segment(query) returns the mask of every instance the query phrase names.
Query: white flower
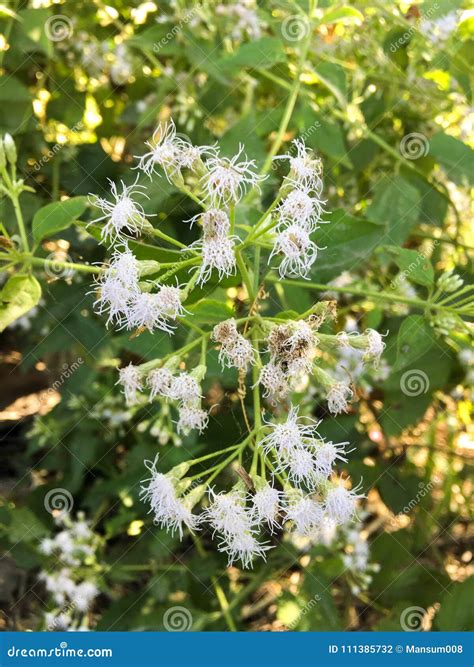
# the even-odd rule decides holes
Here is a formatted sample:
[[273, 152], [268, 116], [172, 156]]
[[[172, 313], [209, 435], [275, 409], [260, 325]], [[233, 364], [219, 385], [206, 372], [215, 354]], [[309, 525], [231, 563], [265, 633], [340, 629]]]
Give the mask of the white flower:
[[141, 501], [150, 503], [150, 510], [154, 515], [154, 522], [161, 527], [163, 527], [172, 532], [178, 531], [181, 540], [183, 536], [183, 527], [187, 527], [192, 532], [197, 529], [198, 523], [197, 517], [184, 504], [177, 495], [175, 485], [177, 481], [164, 474], [157, 472], [156, 467], [157, 459], [153, 462], [149, 461], [145, 461], [145, 465], [151, 473], [151, 477], [143, 481], [140, 492]]
[[311, 189], [307, 186], [299, 186], [290, 192], [283, 200], [276, 210], [281, 219], [281, 222], [285, 223], [289, 221], [294, 222], [305, 228], [309, 232], [314, 232], [317, 228], [317, 224], [324, 210], [323, 206], [325, 202], [314, 196], [311, 196]]
[[281, 491], [267, 484], [254, 493], [253, 499], [252, 516], [255, 524], [267, 523], [272, 533], [275, 528], [279, 527], [278, 517], [282, 495]]
[[244, 150], [244, 146], [240, 143], [238, 153], [231, 158], [215, 156], [210, 157], [206, 162], [206, 166], [208, 173], [201, 178], [206, 191], [206, 198], [218, 204], [237, 203], [245, 193], [248, 187], [260, 186], [258, 185], [265, 178], [260, 176], [256, 172], [256, 165], [255, 160], [247, 160], [247, 157], [243, 154], [244, 160], [238, 161]]
[[290, 456], [296, 449], [303, 448], [305, 443], [315, 435], [320, 439], [316, 430], [318, 423], [309, 418], [305, 418], [311, 423], [307, 424], [302, 423], [303, 418], [298, 416], [298, 407], [292, 406], [288, 415], [286, 422], [279, 424], [265, 423], [272, 429], [271, 433], [264, 437], [259, 443], [267, 453], [275, 449], [279, 455]]
[[157, 165], [163, 168], [167, 178], [170, 182], [181, 168], [193, 168], [195, 164], [200, 158], [201, 154], [213, 151], [212, 147], [195, 147], [187, 140], [177, 135], [174, 123], [172, 119], [170, 122], [163, 125], [159, 124], [153, 135], [152, 141], [144, 142], [152, 150], [139, 157], [139, 163], [138, 167], [151, 178], [152, 174], [156, 172]]
[[309, 489], [314, 489], [319, 479], [313, 455], [310, 450], [302, 447], [297, 447], [289, 451], [281, 453], [279, 459], [279, 471], [287, 470], [289, 480], [298, 486], [304, 483]]
[[240, 334], [237, 334], [234, 340], [226, 344], [222, 344], [219, 354], [219, 360], [223, 367], [234, 367], [246, 372], [248, 366], [254, 363], [254, 352], [251, 343]]
[[331, 386], [328, 392], [327, 397], [328, 407], [331, 413], [336, 414], [347, 411], [348, 403], [353, 397], [353, 391], [348, 385], [343, 382], [337, 382]]
[[218, 272], [219, 281], [225, 276], [229, 276], [234, 274], [236, 270], [236, 260], [234, 250], [234, 240], [231, 238], [221, 238], [218, 237], [209, 239], [202, 238], [189, 246], [201, 251], [202, 255], [202, 262], [199, 270], [199, 274], [196, 285], [201, 285], [209, 280], [214, 269]]
[[302, 185], [310, 188], [320, 194], [322, 187], [321, 172], [322, 170], [321, 161], [313, 157], [310, 151], [306, 148], [304, 139], [298, 138], [292, 142], [296, 150], [296, 156], [292, 154], [277, 156], [273, 159], [287, 159], [290, 163], [290, 169], [289, 180], [295, 182], [295, 184]]
[[163, 317], [175, 320], [186, 312], [181, 301], [181, 291], [179, 286], [173, 286], [161, 285], [157, 295], [157, 303], [161, 311]]
[[74, 592], [72, 596], [72, 600], [73, 604], [77, 607], [79, 611], [85, 612], [90, 608], [91, 604], [94, 599], [98, 594], [98, 589], [94, 583], [89, 581], [84, 581], [77, 585]]
[[189, 220], [192, 225], [195, 221], [199, 221], [201, 223], [203, 231], [203, 237], [208, 240], [217, 238], [224, 239], [226, 238], [230, 230], [230, 221], [228, 216], [223, 210], [212, 208], [204, 212], [198, 214]]
[[208, 413], [198, 407], [189, 405], [182, 405], [179, 409], [179, 420], [177, 423], [177, 431], [186, 435], [192, 430], [196, 429], [201, 433], [204, 431], [208, 424], [209, 418]]
[[367, 347], [363, 358], [365, 362], [366, 361], [372, 361], [375, 367], [377, 367], [381, 356], [386, 346], [380, 333], [373, 329], [368, 329], [364, 332], [367, 337]]
[[187, 373], [181, 373], [180, 375], [173, 378], [170, 387], [168, 396], [174, 400], [178, 400], [187, 403], [194, 403], [201, 398], [199, 385], [195, 378]]
[[310, 325], [305, 320], [298, 320], [292, 324], [292, 333], [285, 342], [285, 347], [289, 353], [297, 353], [301, 351], [305, 353], [313, 351], [315, 346], [319, 343], [318, 339]]
[[95, 287], [98, 291], [97, 299], [94, 303], [94, 307], [97, 313], [101, 314], [105, 312], [109, 313], [107, 324], [113, 322], [120, 326], [126, 325], [130, 301], [139, 291], [139, 266], [135, 257], [125, 243], [124, 250], [116, 249], [113, 254], [109, 267], [101, 273], [95, 282]]
[[286, 376], [280, 366], [272, 362], [270, 362], [263, 366], [261, 370], [258, 382], [262, 385], [264, 389], [263, 396], [275, 396], [277, 397], [285, 395], [289, 391], [289, 387]]
[[49, 538], [44, 538], [40, 543], [39, 547], [39, 551], [45, 555], [51, 555], [54, 549], [55, 545], [55, 543], [53, 539]]
[[132, 297], [127, 314], [127, 328], [147, 328], [151, 333], [154, 329], [159, 328], [170, 334], [172, 330], [165, 321], [157, 293], [139, 292]]
[[342, 525], [347, 523], [354, 518], [356, 510], [356, 500], [364, 497], [363, 494], [358, 494], [359, 487], [352, 490], [346, 489], [341, 483], [330, 489], [327, 494], [324, 503], [325, 509], [328, 517], [338, 525]]
[[240, 560], [243, 568], [247, 568], [251, 567], [255, 557], [262, 557], [265, 561], [266, 557], [265, 552], [273, 547], [258, 542], [252, 531], [248, 530], [231, 535], [226, 535], [222, 537], [221, 541], [218, 545], [219, 550], [228, 555], [228, 566], [230, 567], [235, 561]]
[[143, 208], [140, 204], [133, 200], [132, 196], [136, 194], [146, 195], [141, 191], [145, 186], [138, 185], [136, 181], [132, 185], [126, 186], [121, 180], [122, 192], [119, 192], [116, 184], [109, 179], [111, 187], [111, 193], [116, 202], [111, 202], [99, 197], [94, 197], [92, 203], [103, 210], [104, 215], [94, 220], [88, 224], [93, 224], [106, 220], [101, 231], [101, 237], [103, 241], [109, 241], [113, 243], [118, 239], [122, 239], [128, 235], [136, 236], [140, 233], [147, 222]]
[[126, 285], [117, 277], [108, 271], [99, 277], [96, 283], [98, 290], [98, 296], [94, 303], [94, 310], [99, 314], [108, 313], [107, 326], [111, 323], [115, 323], [119, 326], [124, 326], [127, 322], [127, 316], [129, 309], [129, 302], [137, 293], [133, 284]]
[[168, 398], [173, 378], [171, 371], [165, 367], [151, 370], [148, 374], [146, 381], [147, 385], [150, 389], [150, 401], [154, 399], [158, 395]]
[[73, 523], [71, 530], [75, 537], [81, 540], [86, 540], [91, 538], [92, 532], [87, 522], [85, 521], [78, 521]]
[[221, 493], [217, 494], [210, 488], [208, 491], [210, 502], [209, 507], [204, 510], [201, 520], [207, 520], [215, 531], [229, 535], [237, 534], [249, 529], [251, 525], [250, 517], [247, 513], [245, 506], [246, 499], [244, 494], [235, 490], [228, 493]]
[[299, 276], [305, 278], [310, 270], [317, 257], [318, 247], [311, 239], [307, 230], [294, 223], [279, 233], [276, 239], [274, 247], [270, 255], [269, 262], [275, 256], [281, 253], [283, 257], [279, 267], [279, 272], [281, 277], [290, 276]]
[[315, 529], [319, 528], [324, 520], [324, 510], [321, 504], [309, 496], [302, 496], [299, 494], [295, 495], [291, 494], [288, 500], [288, 506], [286, 512], [285, 519], [294, 522], [296, 531], [302, 535], [310, 535]]
[[142, 380], [139, 368], [131, 364], [120, 369], [119, 370], [119, 379], [116, 384], [120, 384], [122, 385], [127, 405], [133, 405], [138, 401], [137, 393], [142, 390]]
[[348, 442], [340, 443], [334, 443], [331, 441], [322, 441], [316, 449], [315, 454], [315, 464], [319, 474], [327, 478], [331, 473], [333, 467], [337, 460], [347, 462], [347, 458], [344, 456], [345, 448], [349, 443]]
[[113, 253], [108, 272], [125, 285], [134, 287], [138, 284], [139, 278], [139, 265], [135, 256], [128, 247], [126, 243], [123, 244], [123, 249], [116, 247]]
[[228, 555], [228, 566], [237, 560], [240, 560], [244, 568], [251, 566], [254, 557], [259, 556], [265, 558], [265, 551], [271, 548], [257, 541], [253, 525], [253, 514], [245, 508], [246, 499], [245, 494], [235, 490], [228, 493], [215, 494], [213, 490], [209, 489], [211, 504], [202, 514], [202, 520], [208, 520], [214, 530], [221, 534], [221, 540], [218, 544], [218, 549]]

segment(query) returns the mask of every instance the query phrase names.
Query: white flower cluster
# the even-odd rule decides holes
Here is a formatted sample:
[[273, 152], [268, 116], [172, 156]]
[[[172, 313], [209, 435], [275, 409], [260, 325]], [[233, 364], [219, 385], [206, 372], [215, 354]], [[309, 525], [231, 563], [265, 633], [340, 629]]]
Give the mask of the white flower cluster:
[[182, 540], [183, 534], [183, 527], [187, 527], [192, 532], [198, 528], [198, 517], [192, 514], [191, 507], [186, 506], [186, 502], [179, 498], [179, 494], [186, 489], [186, 484], [181, 483], [179, 477], [174, 475], [172, 470], [168, 475], [160, 473], [156, 470], [157, 457], [154, 462], [145, 461], [145, 465], [151, 473], [151, 477], [143, 481], [140, 492], [140, 499], [150, 504], [150, 510], [154, 515], [154, 522], [161, 527], [167, 528], [173, 534], [176, 530]]
[[[386, 362], [380, 358], [385, 346], [382, 336], [374, 330], [366, 330], [362, 336], [366, 336], [365, 341], [365, 347], [353, 347], [350, 342], [355, 342], [354, 336], [358, 337], [360, 341], [364, 341], [357, 329], [357, 323], [354, 318], [348, 318], [343, 332], [338, 333], [339, 344], [335, 356], [335, 366], [333, 372], [336, 379], [343, 384], [349, 375], [354, 382], [356, 381], [367, 389], [370, 389], [370, 380], [383, 381], [388, 377], [390, 369]], [[368, 378], [366, 374], [368, 364], [372, 364], [373, 368]]]
[[[193, 375], [183, 372], [175, 377], [167, 367], [152, 369], [148, 374], [146, 382], [150, 390], [150, 401], [158, 395], [178, 402], [179, 418], [177, 425], [178, 433], [188, 434], [192, 430], [198, 430], [200, 434], [207, 426], [209, 418], [207, 412], [201, 409], [201, 392], [199, 382]], [[201, 369], [196, 369], [198, 375]]]
[[98, 538], [84, 519], [82, 514], [78, 515], [78, 521], [73, 521], [69, 515], [65, 514], [59, 516], [56, 521], [63, 528], [52, 538], [44, 538], [39, 545], [39, 551], [48, 558], [48, 568], [43, 570], [39, 576], [51, 598], [55, 607], [45, 614], [44, 622], [47, 630], [74, 630], [87, 628], [87, 614], [99, 592], [96, 582], [92, 580], [84, 580], [84, 573], [85, 567], [91, 571], [91, 565], [95, 562], [98, 545]]
[[267, 339], [270, 361], [261, 368], [259, 382], [264, 389], [264, 395], [278, 397], [286, 395], [300, 378], [303, 374], [311, 374], [317, 345], [319, 341], [315, 332], [315, 322], [307, 322], [303, 320], [299, 320], [276, 326], [271, 331]]
[[232, 565], [235, 561], [240, 560], [244, 569], [252, 564], [254, 557], [265, 557], [265, 552], [271, 547], [257, 540], [259, 515], [247, 507], [247, 497], [243, 489], [234, 489], [228, 493], [216, 493], [210, 488], [209, 493], [210, 505], [206, 508], [201, 516], [201, 521], [208, 521], [214, 532], [219, 533], [221, 540], [218, 545], [219, 550], [227, 554], [228, 558], [228, 564]]
[[107, 269], [102, 272], [96, 282], [98, 293], [94, 306], [99, 314], [108, 313], [107, 325], [111, 323], [119, 328], [147, 330], [151, 332], [158, 329], [168, 333], [172, 333], [176, 319], [185, 313], [181, 300], [181, 290], [178, 286], [160, 285], [157, 292], [148, 292], [148, 287], [152, 288], [153, 283], [140, 282], [140, 265], [125, 242], [121, 249], [116, 249]]
[[215, 9], [217, 16], [223, 16], [229, 20], [230, 25], [226, 26], [225, 34], [229, 34], [236, 42], [242, 42], [245, 36], [252, 40], [260, 39], [262, 33], [262, 29], [266, 25], [259, 16], [258, 14], [255, 0], [241, 0], [237, 3], [225, 4], [218, 4]]
[[152, 369], [145, 374], [139, 367], [131, 364], [119, 370], [119, 378], [118, 383], [122, 386], [127, 405], [133, 405], [138, 403], [140, 393], [143, 389], [144, 381], [150, 391], [149, 400], [153, 401], [157, 396], [178, 402], [179, 418], [177, 425], [178, 433], [188, 434], [192, 430], [196, 429], [201, 433], [207, 426], [209, 418], [207, 412], [201, 409], [201, 392], [198, 377], [205, 373], [205, 368], [197, 367], [191, 374], [184, 372], [174, 376], [171, 369], [166, 366]]
[[197, 284], [203, 284], [209, 280], [213, 270], [217, 271], [220, 280], [225, 276], [229, 276], [236, 272], [236, 262], [234, 250], [235, 239], [229, 235], [230, 227], [229, 217], [226, 212], [217, 208], [212, 208], [191, 218], [191, 223], [198, 220], [202, 227], [203, 233], [201, 239], [193, 243], [190, 247], [200, 251], [202, 256], [202, 262], [198, 274]]
[[251, 344], [243, 335], [238, 333], [236, 321], [232, 318], [222, 322], [215, 326], [212, 333], [212, 339], [221, 344], [219, 355], [219, 360], [223, 367], [234, 367], [242, 371], [247, 371], [248, 367], [254, 363], [254, 351]]
[[279, 472], [286, 471], [289, 480], [298, 487], [303, 486], [313, 491], [332, 473], [332, 468], [337, 460], [347, 461], [344, 455], [345, 448], [348, 443], [335, 444], [324, 440], [317, 431], [318, 423], [309, 418], [303, 419], [298, 416], [298, 409], [292, 406], [287, 419], [283, 424], [266, 423], [272, 431], [258, 443], [264, 450], [267, 456], [274, 454], [276, 458]]
[[285, 179], [281, 191], [285, 195], [276, 209], [277, 222], [276, 227], [277, 235], [274, 247], [270, 256], [270, 260], [275, 256], [283, 256], [279, 269], [280, 277], [293, 276], [300, 276], [306, 279], [312, 266], [317, 259], [318, 247], [311, 239], [311, 234], [317, 230], [323, 214], [325, 201], [321, 199], [322, 188], [321, 171], [321, 162], [313, 157], [306, 147], [303, 139], [298, 139], [293, 142], [296, 151], [296, 155], [291, 154], [279, 156], [274, 159], [287, 159], [290, 164], [290, 173]]

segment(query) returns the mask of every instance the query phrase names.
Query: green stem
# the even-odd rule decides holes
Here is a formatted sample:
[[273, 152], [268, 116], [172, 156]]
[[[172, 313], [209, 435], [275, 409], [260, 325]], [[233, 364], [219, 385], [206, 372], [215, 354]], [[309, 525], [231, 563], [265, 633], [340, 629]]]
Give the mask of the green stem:
[[274, 157], [278, 152], [283, 142], [283, 138], [286, 132], [297, 100], [301, 85], [301, 76], [305, 63], [309, 47], [312, 34], [311, 29], [311, 16], [312, 2], [309, 17], [310, 25], [302, 47], [301, 53], [294, 81], [291, 87], [285, 110], [276, 136], [273, 142], [262, 169], [261, 175], [266, 175], [271, 168], [272, 162]]
[[153, 228], [153, 230], [150, 229], [150, 235], [152, 235], [162, 239], [173, 245], [182, 249], [189, 249], [186, 245], [171, 237], [166, 234], [157, 228]]
[[223, 615], [228, 627], [231, 632], [236, 632], [237, 628], [230, 612], [230, 607], [227, 599], [225, 595], [224, 591], [221, 586], [218, 582], [217, 577], [211, 575], [211, 580]]
[[246, 286], [249, 297], [251, 299], [253, 291], [252, 282], [249, 273], [241, 254], [240, 250], [236, 249], [235, 253], [237, 265], [241, 274], [242, 279], [245, 286]]
[[30, 250], [25, 226], [21, 209], [18, 196], [15, 194], [9, 194], [14, 208], [16, 218], [18, 225], [24, 251], [27, 252]]
[[100, 267], [68, 262], [45, 259], [28, 255], [20, 256], [23, 261], [34, 266], [40, 266], [45, 268], [49, 265], [54, 264], [54, 267], [69, 269], [84, 273], [95, 274], [99, 274], [104, 270]]
[[273, 276], [268, 276], [267, 279], [271, 282], [281, 283], [318, 291], [331, 291], [380, 300], [385, 301], [389, 301], [408, 304], [423, 310], [429, 309], [457, 311], [453, 308], [448, 308], [429, 301], [388, 294], [387, 292], [374, 292], [348, 287], [337, 287], [330, 285], [326, 285], [310, 282], [301, 281], [289, 279], [283, 279]]

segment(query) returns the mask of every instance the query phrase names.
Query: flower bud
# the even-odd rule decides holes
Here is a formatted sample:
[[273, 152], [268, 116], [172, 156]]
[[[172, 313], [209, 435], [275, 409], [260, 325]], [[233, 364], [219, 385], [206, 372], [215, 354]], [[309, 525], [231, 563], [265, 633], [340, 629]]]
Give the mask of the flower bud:
[[17, 152], [14, 140], [10, 134], [6, 133], [3, 140], [4, 148], [6, 156], [11, 165], [15, 165], [17, 160]]
[[449, 293], [454, 292], [462, 286], [464, 281], [457, 274], [453, 274], [452, 270], [444, 273], [439, 277], [438, 282], [438, 287], [445, 292]]

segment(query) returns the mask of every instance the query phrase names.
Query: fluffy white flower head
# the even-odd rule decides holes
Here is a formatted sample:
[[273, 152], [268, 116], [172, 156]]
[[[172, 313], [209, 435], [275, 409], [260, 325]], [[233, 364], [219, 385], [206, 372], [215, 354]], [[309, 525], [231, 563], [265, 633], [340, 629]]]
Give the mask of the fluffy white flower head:
[[120, 369], [119, 370], [119, 379], [116, 384], [121, 384], [122, 386], [127, 405], [132, 405], [136, 404], [138, 398], [137, 394], [142, 390], [142, 380], [139, 368], [131, 364]]
[[206, 167], [208, 172], [203, 178], [203, 182], [206, 192], [206, 197], [217, 204], [222, 204], [237, 203], [245, 193], [248, 187], [258, 186], [263, 179], [256, 171], [256, 164], [254, 160], [249, 160], [243, 155], [244, 147], [241, 143], [237, 154], [230, 158], [215, 156], [209, 158], [206, 162]]
[[318, 249], [317, 245], [311, 240], [308, 231], [297, 224], [293, 223], [278, 234], [269, 261], [275, 256], [280, 254], [284, 256], [279, 267], [279, 272], [281, 277], [290, 276], [306, 277], [317, 257]]
[[112, 243], [130, 236], [137, 236], [142, 230], [146, 222], [145, 214], [142, 206], [133, 199], [133, 196], [138, 193], [146, 197], [142, 191], [144, 186], [138, 185], [136, 181], [133, 185], [127, 186], [121, 181], [122, 189], [120, 193], [116, 184], [109, 179], [112, 195], [115, 201], [111, 202], [99, 197], [94, 197], [91, 203], [101, 209], [104, 214], [90, 223], [91, 224], [106, 221], [101, 230], [101, 237], [103, 241], [108, 241]]

